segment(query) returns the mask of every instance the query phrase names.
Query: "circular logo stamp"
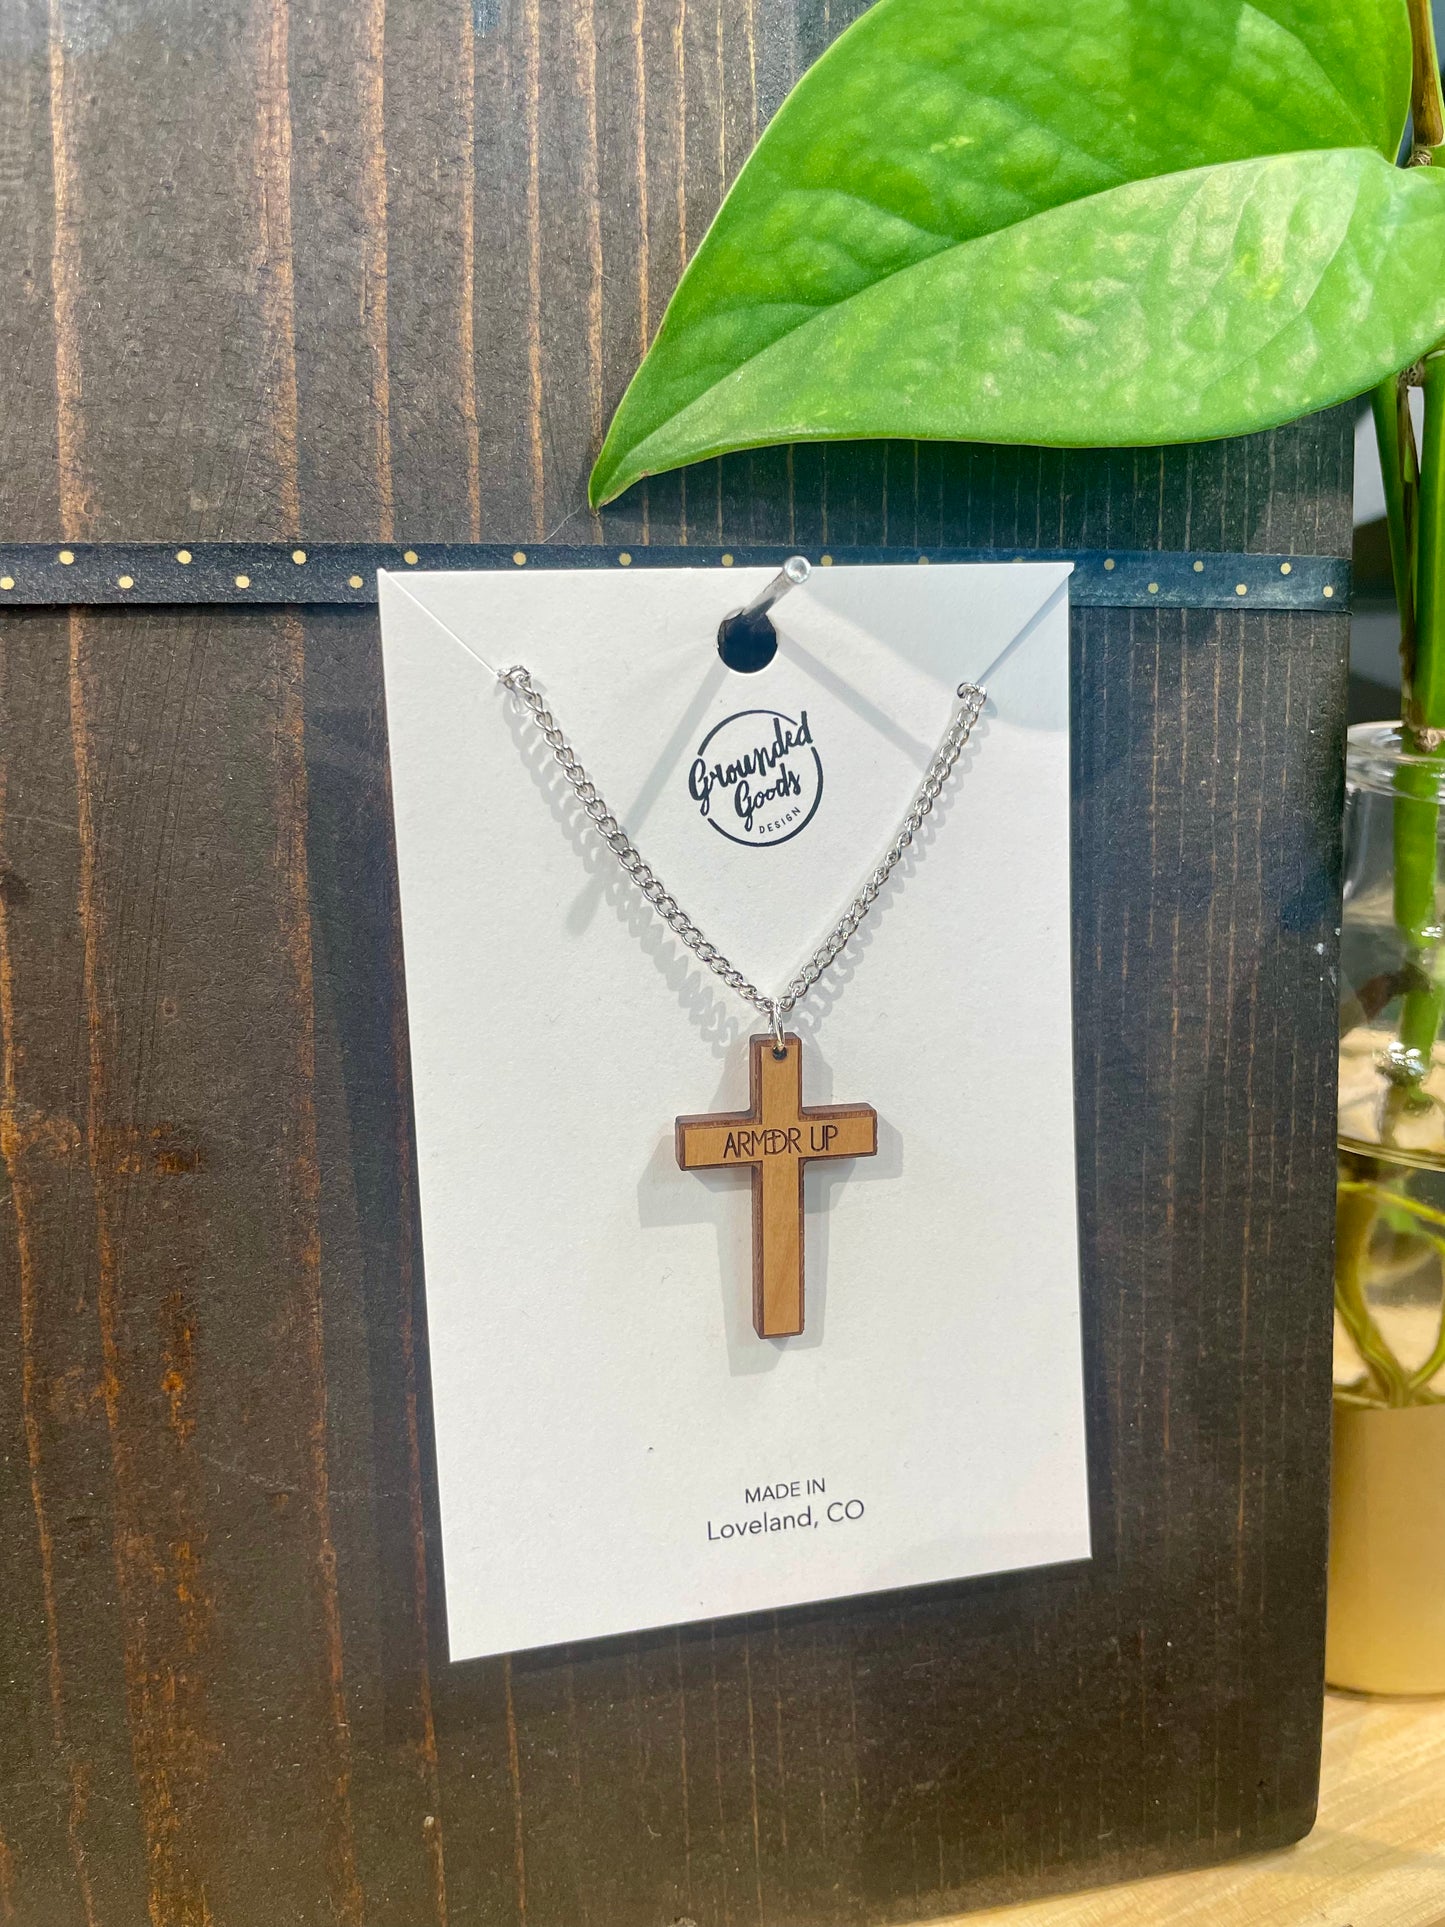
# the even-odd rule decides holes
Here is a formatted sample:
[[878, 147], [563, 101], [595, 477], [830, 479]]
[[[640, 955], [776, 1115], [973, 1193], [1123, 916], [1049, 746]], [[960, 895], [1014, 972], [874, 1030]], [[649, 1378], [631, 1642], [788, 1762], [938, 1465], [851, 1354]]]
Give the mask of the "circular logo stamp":
[[739, 712], [718, 724], [701, 743], [689, 769], [688, 789], [701, 814], [720, 834], [737, 843], [759, 847], [777, 846], [802, 832], [817, 811], [823, 788], [823, 768], [805, 710], [795, 719], [765, 708]]

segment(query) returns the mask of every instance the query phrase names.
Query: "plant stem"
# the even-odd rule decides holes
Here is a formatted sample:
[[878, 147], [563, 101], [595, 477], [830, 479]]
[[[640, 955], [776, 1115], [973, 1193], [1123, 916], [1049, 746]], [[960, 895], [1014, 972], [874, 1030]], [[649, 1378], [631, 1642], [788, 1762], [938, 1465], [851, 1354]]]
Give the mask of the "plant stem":
[[[1428, 1227], [1445, 1230], [1445, 1213], [1409, 1194], [1409, 1171], [1391, 1178], [1340, 1176], [1337, 1187], [1339, 1249], [1345, 1268], [1337, 1284], [1337, 1309], [1363, 1360], [1375, 1340], [1381, 1348], [1386, 1343], [1369, 1311], [1359, 1279], [1367, 1264], [1375, 1217], [1389, 1209], [1403, 1214], [1419, 1227], [1413, 1235], [1432, 1249], [1440, 1276], [1445, 1281], [1445, 1239]], [[1445, 1302], [1443, 1298], [1435, 1343], [1427, 1360], [1404, 1378], [1404, 1403], [1441, 1402], [1430, 1390], [1431, 1381], [1445, 1368]], [[1380, 1402], [1368, 1379], [1352, 1389], [1354, 1402], [1367, 1404]], [[1346, 1170], [1369, 1170], [1373, 1164], [1357, 1157], [1351, 1160]], [[1380, 1374], [1370, 1367], [1370, 1376], [1379, 1383]]]
[[[1394, 1357], [1368, 1307], [1363, 1284], [1373, 1230], [1378, 1213], [1377, 1199], [1380, 1187], [1378, 1183], [1342, 1188], [1337, 1204], [1335, 1303], [1339, 1316], [1355, 1346], [1368, 1375], [1366, 1394], [1372, 1402], [1394, 1407], [1408, 1403], [1407, 1377]], [[1378, 1169], [1374, 1165], [1355, 1168]]]
[[1392, 475], [1398, 494], [1392, 508], [1392, 560], [1398, 551], [1413, 565], [1413, 639], [1405, 649], [1405, 601], [1402, 605], [1403, 716], [1407, 748], [1425, 760], [1400, 769], [1394, 812], [1394, 915], [1403, 939], [1412, 980], [1403, 997], [1399, 1028], [1400, 1070], [1414, 1099], [1430, 1070], [1445, 1003], [1445, 988], [1439, 980], [1440, 913], [1438, 902], [1439, 797], [1445, 777], [1445, 356], [1428, 359], [1424, 369], [1425, 425], [1417, 491], [1409, 488], [1410, 425], [1396, 414], [1396, 436], [1382, 435], [1382, 459], [1393, 454]]
[[1389, 1203], [1426, 1226], [1435, 1226], [1445, 1229], [1445, 1213], [1425, 1204], [1405, 1191], [1396, 1190], [1384, 1182], [1350, 1178], [1341, 1178], [1336, 1188], [1341, 1195], [1363, 1196], [1367, 1193], [1374, 1197], [1377, 1205]]
[[1438, 926], [1436, 871], [1440, 807], [1434, 799], [1438, 781], [1432, 772], [1406, 767], [1398, 771], [1393, 821], [1395, 871], [1394, 916], [1405, 942], [1411, 981], [1402, 998], [1398, 1034], [1402, 1054], [1398, 1070], [1416, 1096], [1430, 1071], [1445, 998], [1435, 973]]
[[1415, 536], [1415, 654], [1412, 699], [1418, 714], [1417, 733], [1424, 737], [1423, 748], [1437, 751], [1445, 742], [1445, 353], [1436, 352], [1424, 360], [1422, 381], [1425, 409], [1424, 431], [1420, 456]]
[[1414, 539], [1418, 493], [1418, 471], [1406, 381], [1397, 372], [1378, 384], [1372, 394], [1372, 407], [1382, 473], [1393, 580], [1401, 626], [1400, 652], [1402, 688], [1409, 689], [1414, 681], [1415, 645], [1414, 579], [1415, 570]]
[[1445, 1318], [1442, 1319], [1435, 1346], [1430, 1356], [1409, 1378], [1406, 1389], [1409, 1402], [1434, 1402], [1434, 1396], [1430, 1394], [1431, 1382], [1445, 1366]]
[[1411, 106], [1414, 142], [1417, 147], [1433, 149], [1445, 141], [1445, 105], [1442, 101], [1438, 56], [1436, 46], [1431, 0], [1408, 0], [1413, 52]]

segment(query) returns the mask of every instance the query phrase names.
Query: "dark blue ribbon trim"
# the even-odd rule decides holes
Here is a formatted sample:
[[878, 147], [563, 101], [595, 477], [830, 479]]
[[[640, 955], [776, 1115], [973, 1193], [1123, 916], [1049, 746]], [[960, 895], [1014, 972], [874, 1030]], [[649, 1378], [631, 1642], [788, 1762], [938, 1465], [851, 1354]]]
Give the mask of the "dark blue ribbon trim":
[[723, 548], [597, 545], [209, 543], [184, 544], [0, 544], [0, 607], [201, 604], [342, 605], [376, 603], [376, 572], [563, 568], [779, 566], [790, 554], [802, 553], [815, 564], [884, 564], [896, 566], [956, 562], [1071, 561], [1070, 597], [1075, 606], [1347, 612], [1350, 603], [1350, 564], [1342, 558], [1191, 551], [938, 549], [781, 546]]

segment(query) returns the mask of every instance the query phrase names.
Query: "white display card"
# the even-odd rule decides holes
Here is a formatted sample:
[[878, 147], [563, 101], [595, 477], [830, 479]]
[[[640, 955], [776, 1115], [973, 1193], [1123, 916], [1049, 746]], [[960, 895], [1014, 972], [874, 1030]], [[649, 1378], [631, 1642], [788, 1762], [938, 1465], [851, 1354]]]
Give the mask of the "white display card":
[[[772, 570], [536, 567], [509, 572], [382, 575], [380, 589], [450, 1646], [453, 1660], [1086, 1557], [1089, 1543], [1079, 1321], [1070, 978], [1067, 564], [822, 567], [776, 606], [777, 657], [751, 676], [726, 669], [715, 648], [719, 620], [765, 584]], [[988, 706], [943, 798], [839, 963], [787, 1021], [804, 1038], [804, 1104], [872, 1104], [879, 1115], [877, 1155], [806, 1166], [806, 1328], [796, 1337], [760, 1341], [751, 1318], [752, 1202], [746, 1171], [678, 1169], [674, 1117], [748, 1108], [748, 1038], [766, 1026], [667, 931], [593, 832], [529, 715], [493, 672], [524, 663], [599, 789], [684, 909], [731, 960], [771, 995], [829, 931], [891, 842], [952, 715], [960, 679], [986, 682]]]

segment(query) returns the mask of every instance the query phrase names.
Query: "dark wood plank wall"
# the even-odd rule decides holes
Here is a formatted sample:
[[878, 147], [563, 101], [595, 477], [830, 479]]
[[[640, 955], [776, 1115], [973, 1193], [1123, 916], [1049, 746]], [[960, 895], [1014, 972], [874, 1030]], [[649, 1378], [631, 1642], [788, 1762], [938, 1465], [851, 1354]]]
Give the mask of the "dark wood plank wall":
[[[145, 610], [0, 615], [0, 1923], [38, 1927], [355, 1922], [537, 1927], [841, 1927], [1187, 1863], [1291, 1838], [1308, 1823], [1316, 1765], [1327, 1424], [1336, 822], [1344, 693], [1344, 619], [1099, 611], [1077, 616], [1077, 942], [1081, 1187], [1098, 1557], [1092, 1566], [449, 1668], [441, 1612], [377, 636], [365, 612]], [[1230, 447], [1096, 455], [890, 445], [760, 453], [658, 481], [596, 518], [583, 481], [605, 419], [725, 185], [795, 75], [857, 8], [848, 0], [2, 0], [0, 550], [5, 540], [347, 537], [1155, 545], [1345, 552], [1350, 426], [1339, 415]]]

